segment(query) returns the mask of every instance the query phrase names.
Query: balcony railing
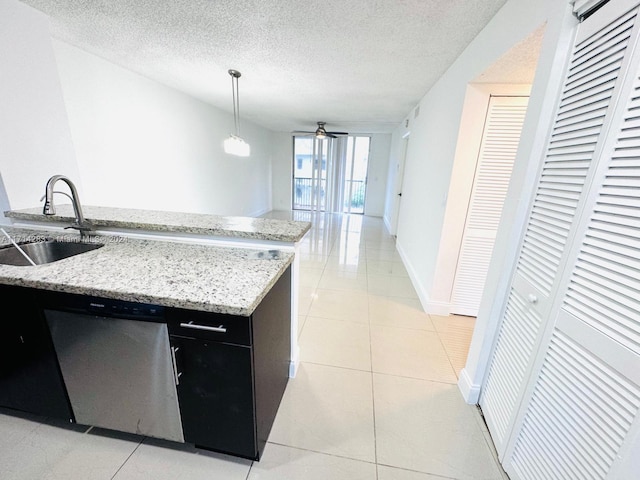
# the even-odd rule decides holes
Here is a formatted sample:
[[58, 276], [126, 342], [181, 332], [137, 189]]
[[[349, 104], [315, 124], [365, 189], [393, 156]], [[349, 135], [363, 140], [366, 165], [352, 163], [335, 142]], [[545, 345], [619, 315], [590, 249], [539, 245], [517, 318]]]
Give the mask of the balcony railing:
[[[314, 186], [311, 178], [303, 177], [294, 178], [294, 196], [293, 209], [300, 209], [304, 210], [312, 208], [313, 188]], [[321, 197], [319, 200], [321, 210], [324, 210], [324, 197], [326, 182], [325, 178], [321, 182], [321, 191], [320, 193]], [[318, 203], [317, 198], [315, 203]], [[317, 178], [316, 180], [316, 186], [317, 184]]]
[[[365, 183], [363, 180], [345, 181], [345, 195], [348, 195], [350, 185], [351, 183], [351, 199], [345, 199], [343, 206], [343, 212], [364, 213]], [[313, 187], [312, 178], [304, 177], [296, 177], [294, 180], [294, 197], [293, 208], [304, 210], [312, 208], [312, 193]], [[320, 200], [316, 200], [321, 210], [325, 210], [325, 195], [326, 179], [321, 179]]]

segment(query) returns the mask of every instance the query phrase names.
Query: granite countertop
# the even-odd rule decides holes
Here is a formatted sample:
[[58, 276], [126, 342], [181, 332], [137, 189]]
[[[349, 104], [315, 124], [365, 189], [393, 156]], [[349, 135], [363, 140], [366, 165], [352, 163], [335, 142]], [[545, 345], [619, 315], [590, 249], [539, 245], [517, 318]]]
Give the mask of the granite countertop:
[[[133, 239], [115, 236], [95, 236], [90, 240], [105, 244], [101, 248], [47, 264], [32, 266], [15, 266], [0, 264], [0, 284], [23, 286], [48, 290], [89, 295], [168, 306], [244, 316], [250, 316], [267, 293], [293, 261], [293, 253], [274, 250], [262, 250], [213, 246], [188, 243]], [[61, 234], [46, 230], [22, 229], [5, 227], [5, 231], [17, 242], [44, 236], [76, 241], [80, 238], [78, 233]], [[0, 245], [8, 245], [9, 240], [1, 234]]]
[[[115, 228], [192, 234], [223, 237], [288, 242], [296, 242], [302, 239], [311, 226], [310, 222], [260, 218], [160, 211], [105, 207], [82, 205], [83, 215], [98, 229]], [[56, 205], [56, 215], [50, 216], [43, 215], [41, 207], [8, 211], [4, 212], [5, 217], [33, 222], [71, 223], [76, 219], [71, 204]]]

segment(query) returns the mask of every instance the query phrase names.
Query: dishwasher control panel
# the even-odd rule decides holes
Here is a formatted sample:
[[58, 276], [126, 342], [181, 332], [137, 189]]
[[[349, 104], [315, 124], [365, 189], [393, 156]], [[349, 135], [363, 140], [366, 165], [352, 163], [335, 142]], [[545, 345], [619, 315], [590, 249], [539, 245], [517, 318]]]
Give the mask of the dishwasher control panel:
[[164, 307], [150, 304], [144, 304], [113, 300], [98, 299], [88, 301], [86, 306], [87, 312], [103, 316], [131, 318], [148, 317], [160, 319], [164, 319]]
[[152, 304], [90, 296], [57, 293], [57, 294], [47, 295], [47, 299], [43, 303], [44, 308], [48, 308], [63, 311], [115, 318], [132, 319], [144, 321], [165, 322], [165, 307]]

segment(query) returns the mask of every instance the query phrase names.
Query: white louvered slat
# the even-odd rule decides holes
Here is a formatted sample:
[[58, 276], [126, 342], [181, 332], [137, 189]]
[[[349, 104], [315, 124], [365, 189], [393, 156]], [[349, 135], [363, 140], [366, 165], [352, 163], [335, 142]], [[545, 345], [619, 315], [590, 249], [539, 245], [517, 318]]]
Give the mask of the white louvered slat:
[[498, 228], [515, 158], [528, 101], [528, 97], [491, 97], [487, 114], [467, 217], [452, 291], [451, 308], [452, 313], [475, 316], [479, 307], [489, 266], [496, 233]]
[[574, 13], [580, 17], [582, 17], [590, 12], [596, 8], [601, 4], [606, 2], [608, 0], [576, 0], [574, 4]]
[[566, 296], [564, 309], [594, 328], [640, 355], [640, 240], [640, 122], [638, 122], [640, 102], [640, 77], [637, 76], [631, 97], [627, 104], [622, 124], [619, 129], [610, 159], [598, 188], [593, 208], [578, 255]]
[[[635, 17], [635, 12], [625, 16], [607, 28], [586, 39], [577, 45], [571, 60], [556, 119], [532, 209], [532, 217], [536, 219], [535, 227], [531, 226], [526, 230], [521, 255], [517, 267], [519, 273], [543, 293], [550, 294], [561, 261], [562, 255], [555, 255], [555, 262], [542, 269], [534, 267], [535, 260], [545, 254], [538, 249], [539, 245], [551, 242], [555, 251], [562, 253], [569, 234], [580, 196], [622, 63]], [[549, 216], [545, 212], [556, 209], [555, 214]], [[539, 236], [552, 236], [545, 241]]]
[[[527, 302], [514, 290], [509, 298], [503, 324], [498, 337], [496, 349], [481, 400], [481, 404], [484, 412], [491, 412], [490, 422], [492, 427], [491, 432], [495, 442], [502, 442], [508, 432], [510, 415], [515, 405], [518, 393], [512, 386], [522, 384], [526, 370], [526, 359], [531, 355], [541, 320], [534, 311], [527, 308]], [[521, 355], [514, 355], [513, 352], [519, 352]]]
[[[638, 377], [633, 372], [633, 365], [620, 361], [614, 366], [603, 360], [608, 348], [601, 348], [596, 354], [566, 333], [557, 329], [553, 333], [513, 454], [512, 465], [520, 479], [542, 480], [563, 478], [572, 479], [605, 479], [613, 464], [640, 407], [640, 391], [635, 378], [631, 380], [628, 375]], [[621, 366], [625, 371], [617, 370]]]

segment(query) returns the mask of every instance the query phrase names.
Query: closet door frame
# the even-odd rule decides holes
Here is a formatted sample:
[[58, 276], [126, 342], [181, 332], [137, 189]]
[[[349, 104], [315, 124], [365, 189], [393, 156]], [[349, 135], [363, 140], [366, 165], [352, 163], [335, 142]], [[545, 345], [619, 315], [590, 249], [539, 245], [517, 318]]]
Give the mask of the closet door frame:
[[[500, 217], [509, 183], [529, 99], [529, 95], [490, 93], [482, 129], [482, 138], [477, 151], [473, 179], [465, 216], [451, 291], [450, 311], [454, 314], [476, 317], [486, 281], [486, 276], [494, 245]], [[515, 128], [519, 128], [517, 135], [512, 133]], [[502, 175], [496, 178], [496, 171]], [[520, 118], [520, 110], [524, 111]]]
[[494, 249], [501, 253], [493, 255], [487, 278], [487, 282], [466, 364], [460, 375], [458, 386], [466, 402], [470, 404], [478, 404], [482, 387], [485, 383], [505, 308], [509, 290], [529, 213], [531, 200], [535, 192], [535, 185], [529, 179], [538, 177], [541, 166], [540, 162], [546, 153], [547, 140], [553, 127], [553, 121], [568, 64], [578, 21], [572, 12], [571, 0], [554, 4], [546, 28], [538, 71], [530, 95], [530, 101], [506, 201], [502, 222], [499, 228]]

